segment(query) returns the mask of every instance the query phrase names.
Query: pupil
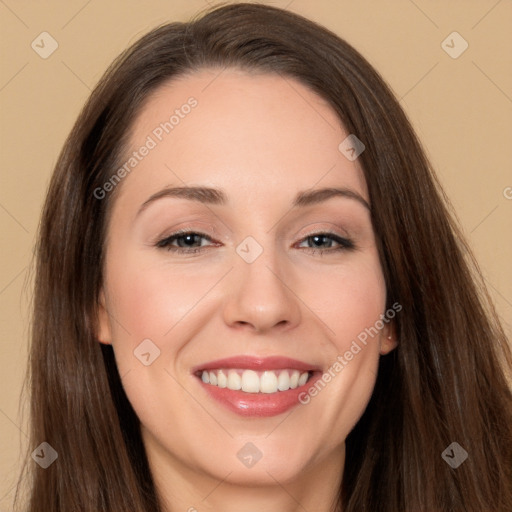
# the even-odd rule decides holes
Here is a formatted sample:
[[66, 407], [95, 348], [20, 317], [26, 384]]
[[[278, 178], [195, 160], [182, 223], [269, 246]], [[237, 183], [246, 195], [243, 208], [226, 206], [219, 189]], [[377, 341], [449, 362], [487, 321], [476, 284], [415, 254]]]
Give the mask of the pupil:
[[322, 235], [317, 235], [313, 237], [313, 238], [315, 245], [322, 245], [323, 242], [325, 242], [325, 237]]
[[187, 246], [194, 245], [195, 241], [195, 237], [198, 235], [190, 234], [189, 235], [185, 235], [182, 239]]

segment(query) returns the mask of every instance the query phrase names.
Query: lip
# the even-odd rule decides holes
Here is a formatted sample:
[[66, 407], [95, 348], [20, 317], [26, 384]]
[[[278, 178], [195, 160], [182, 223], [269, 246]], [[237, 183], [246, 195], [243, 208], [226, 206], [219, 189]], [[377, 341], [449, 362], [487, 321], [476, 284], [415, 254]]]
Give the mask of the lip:
[[306, 363], [302, 361], [282, 356], [259, 357], [255, 356], [242, 355], [211, 361], [192, 368], [191, 373], [195, 373], [202, 370], [208, 370], [224, 368], [227, 369], [249, 369], [257, 371], [260, 370], [273, 370], [289, 368], [296, 369], [302, 371], [321, 371], [320, 367]]
[[[269, 417], [281, 414], [301, 404], [298, 397], [315, 383], [322, 375], [320, 367], [287, 357], [275, 356], [270, 357], [237, 356], [208, 362], [195, 367], [190, 371], [194, 377], [207, 395], [229, 410], [241, 416], [248, 417]], [[274, 370], [287, 368], [310, 372], [311, 376], [305, 384], [296, 388], [270, 394], [260, 393], [248, 393], [241, 391], [236, 391], [204, 383], [198, 374], [203, 370], [211, 370], [220, 368], [227, 369]]]

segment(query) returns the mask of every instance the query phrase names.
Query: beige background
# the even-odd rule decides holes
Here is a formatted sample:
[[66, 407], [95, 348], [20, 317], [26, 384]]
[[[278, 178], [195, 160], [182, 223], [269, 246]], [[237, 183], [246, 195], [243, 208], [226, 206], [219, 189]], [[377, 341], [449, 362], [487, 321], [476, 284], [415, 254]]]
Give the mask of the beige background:
[[[512, 73], [511, 49], [512, 3], [508, 0], [410, 1], [278, 0], [268, 3], [300, 13], [329, 27], [359, 49], [389, 82], [415, 126], [453, 204], [465, 232], [477, 256], [507, 332], [511, 334], [512, 314]], [[26, 446], [27, 423], [19, 400], [25, 369], [31, 284], [30, 264], [40, 211], [49, 177], [67, 133], [95, 83], [115, 56], [153, 26], [172, 20], [185, 20], [215, 1], [195, 0], [102, 1], [96, 0], [26, 1], [0, 0], [0, 26], [2, 34], [0, 84], [1, 131], [0, 226], [2, 254], [0, 273], [0, 510], [9, 511], [21, 456], [21, 448]], [[60, 46], [48, 59], [42, 59], [30, 46], [42, 31], [49, 32]], [[440, 44], [456, 30], [470, 45], [457, 59], [450, 58]]]

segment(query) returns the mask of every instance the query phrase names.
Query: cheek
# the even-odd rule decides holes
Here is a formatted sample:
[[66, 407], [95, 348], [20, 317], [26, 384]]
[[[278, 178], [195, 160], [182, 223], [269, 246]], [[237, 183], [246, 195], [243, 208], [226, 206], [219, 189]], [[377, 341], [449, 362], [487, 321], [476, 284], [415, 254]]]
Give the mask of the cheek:
[[325, 444], [329, 447], [347, 435], [362, 415], [372, 394], [377, 374], [382, 330], [381, 315], [385, 313], [386, 288], [376, 251], [371, 257], [358, 260], [357, 264], [321, 275], [317, 275], [316, 286], [302, 290], [310, 305], [316, 304], [314, 310], [325, 326], [325, 337], [321, 338], [318, 348], [326, 365], [323, 375], [301, 398], [301, 402], [308, 408], [314, 409], [314, 416], [319, 425], [325, 425], [340, 435], [336, 439], [332, 439]]
[[[155, 398], [147, 393], [160, 386], [157, 381], [164, 375], [164, 381], [170, 385], [169, 371], [174, 374], [183, 349], [190, 350], [188, 342], [194, 339], [218, 308], [212, 308], [208, 303], [208, 293], [223, 275], [222, 269], [205, 266], [192, 272], [183, 265], [171, 266], [160, 261], [156, 263], [142, 253], [116, 258], [112, 251], [110, 262], [119, 261], [118, 265], [109, 265], [106, 287], [109, 292], [109, 311], [111, 315], [112, 341], [119, 373], [130, 377], [122, 382], [131, 400], [142, 400], [142, 409]], [[145, 367], [142, 355], [150, 352], [149, 361], [155, 360]]]
[[[108, 287], [111, 292], [111, 305], [118, 324], [113, 326], [118, 339], [126, 339], [126, 331], [131, 333], [130, 337], [135, 342], [135, 338], [151, 338], [157, 340], [161, 340], [170, 338], [169, 334], [177, 324], [186, 318], [198, 302], [209, 290], [218, 278], [210, 273], [198, 273], [192, 274], [179, 268], [171, 269], [163, 265], [144, 265], [142, 257], [140, 261], [123, 261], [122, 272], [117, 269], [110, 273]], [[124, 329], [119, 328], [119, 324], [123, 325]]]
[[[314, 312], [324, 325], [327, 336], [323, 338], [324, 349], [330, 344], [330, 350], [335, 350], [337, 354], [343, 353], [350, 348], [351, 342], [359, 337], [363, 340], [368, 330], [374, 326], [384, 312], [386, 301], [386, 288], [377, 253], [373, 252], [363, 257], [354, 258], [352, 264], [336, 268], [318, 272], [314, 275], [314, 279], [306, 279], [301, 282], [300, 296], [308, 307]], [[373, 336], [376, 340], [379, 336]]]

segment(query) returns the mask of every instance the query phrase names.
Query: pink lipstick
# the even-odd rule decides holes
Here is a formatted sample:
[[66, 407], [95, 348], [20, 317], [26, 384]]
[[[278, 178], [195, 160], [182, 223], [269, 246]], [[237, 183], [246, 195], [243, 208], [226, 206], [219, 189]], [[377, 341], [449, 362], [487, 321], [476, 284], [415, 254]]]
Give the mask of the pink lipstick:
[[201, 387], [211, 398], [230, 410], [242, 416], [267, 417], [281, 414], [300, 404], [298, 397], [322, 375], [319, 367], [292, 358], [277, 356], [268, 357], [236, 356], [208, 362], [197, 366], [192, 369], [192, 373], [198, 380]]

